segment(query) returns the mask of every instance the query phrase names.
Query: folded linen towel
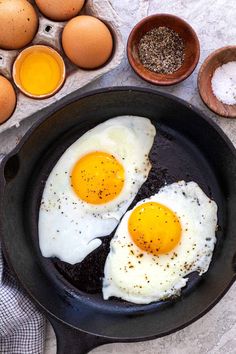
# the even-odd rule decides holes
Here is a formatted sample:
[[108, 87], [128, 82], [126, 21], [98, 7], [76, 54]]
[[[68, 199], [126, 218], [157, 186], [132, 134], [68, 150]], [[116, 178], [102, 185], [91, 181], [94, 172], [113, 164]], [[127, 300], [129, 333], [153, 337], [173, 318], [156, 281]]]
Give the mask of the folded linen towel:
[[30, 300], [24, 290], [20, 286], [10, 271], [6, 263], [2, 254], [1, 245], [0, 246], [0, 354], [42, 354], [43, 350], [45, 334], [45, 319], [44, 317]]

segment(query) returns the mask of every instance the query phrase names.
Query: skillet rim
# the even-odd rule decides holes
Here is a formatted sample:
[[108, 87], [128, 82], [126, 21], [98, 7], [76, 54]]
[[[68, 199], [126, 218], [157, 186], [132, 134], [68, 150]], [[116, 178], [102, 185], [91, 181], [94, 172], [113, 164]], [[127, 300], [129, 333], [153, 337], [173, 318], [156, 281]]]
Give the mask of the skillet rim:
[[[197, 107], [189, 103], [185, 100], [169, 93], [160, 91], [155, 89], [142, 87], [138, 86], [116, 86], [112, 87], [106, 87], [98, 89], [91, 90], [81, 94], [76, 95], [73, 97], [69, 97], [65, 100], [58, 101], [52, 105], [48, 108], [45, 108], [45, 115], [44, 110], [40, 113], [44, 116], [41, 116], [37, 122], [33, 123], [32, 125], [26, 132], [19, 142], [12, 151], [5, 155], [3, 155], [9, 158], [19, 152], [21, 148], [28, 139], [33, 131], [51, 116], [51, 115], [73, 103], [81, 99], [93, 96], [99, 94], [103, 94], [108, 92], [125, 91], [129, 92], [134, 91], [146, 93], [150, 93], [156, 95], [165, 97], [175, 101], [183, 105], [194, 112], [199, 115], [213, 127], [217, 132], [225, 141], [229, 147], [232, 153], [236, 156], [236, 148], [228, 137], [220, 127], [217, 123], [216, 123]], [[28, 118], [31, 118], [35, 115], [33, 115]], [[12, 129], [17, 128], [13, 127]]]
[[[236, 149], [232, 142], [220, 127], [210, 118], [198, 108], [184, 100], [171, 94], [150, 88], [146, 88], [137, 86], [115, 86], [113, 87], [108, 87], [92, 90], [81, 94], [77, 94], [55, 103], [44, 111], [39, 113], [43, 115], [37, 119], [39, 120], [32, 124], [20, 141], [8, 154], [0, 154], [0, 180], [4, 180], [3, 173], [5, 164], [9, 158], [17, 154], [33, 133], [33, 132], [53, 114], [75, 102], [85, 98], [100, 94], [105, 94], [111, 92], [117, 92], [119, 91], [147, 93], [167, 98], [178, 103], [191, 110], [198, 115], [210, 125], [224, 141], [236, 159]], [[202, 311], [188, 321], [174, 328], [159, 334], [135, 338], [125, 337], [121, 338], [103, 335], [95, 335], [99, 337], [106, 339], [110, 342], [134, 342], [150, 340], [166, 336], [184, 328], [201, 318], [217, 304], [227, 292], [235, 281], [236, 279], [236, 273], [234, 273], [231, 279], [222, 292], [218, 294], [214, 300]], [[23, 282], [19, 279], [17, 272], [13, 267], [4, 242], [4, 237], [0, 234], [2, 248], [5, 258], [10, 268], [13, 272], [17, 280], [29, 295], [36, 306], [46, 315], [47, 319], [55, 320], [65, 326], [80, 332], [94, 336], [95, 334], [91, 332], [83, 330], [77, 327], [72, 325], [56, 316], [37, 300], [37, 299]], [[0, 184], [0, 205], [3, 205], [3, 200], [5, 183]], [[2, 221], [0, 219], [0, 232], [1, 234], [1, 225]], [[0, 217], [3, 215], [0, 209]]]

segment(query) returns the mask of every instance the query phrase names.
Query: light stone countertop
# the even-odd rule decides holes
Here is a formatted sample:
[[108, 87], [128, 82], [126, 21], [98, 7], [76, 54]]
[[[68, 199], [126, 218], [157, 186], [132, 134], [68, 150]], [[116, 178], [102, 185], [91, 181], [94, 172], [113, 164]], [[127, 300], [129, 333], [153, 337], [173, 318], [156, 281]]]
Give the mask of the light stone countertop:
[[[109, 0], [122, 20], [122, 32], [125, 41], [130, 30], [137, 22], [141, 18], [148, 14], [165, 12], [174, 14], [183, 18], [191, 24], [198, 34], [201, 46], [200, 65], [209, 53], [222, 46], [236, 44], [236, 5], [235, 0], [165, 0], [160, 1], [150, 0]], [[145, 354], [203, 354], [207, 353], [214, 354], [236, 354], [236, 307], [235, 303], [236, 293], [236, 284], [231, 289], [220, 302], [213, 309], [197, 322], [178, 332], [160, 339], [141, 343], [127, 344], [110, 344], [93, 350], [92, 354], [136, 354], [140, 353]], [[236, 145], [236, 120], [219, 118], [208, 110], [201, 101], [197, 88], [197, 80], [198, 66], [194, 73], [183, 83], [167, 88], [158, 88], [159, 90], [171, 93], [184, 99], [201, 109], [216, 122]], [[156, 88], [153, 86], [145, 83], [134, 74], [130, 68], [125, 58], [121, 65], [116, 69], [80, 91], [84, 92], [97, 88], [120, 85], [132, 85]], [[17, 143], [32, 124], [32, 119], [26, 119], [19, 128], [15, 128], [1, 134], [1, 152], [8, 151]], [[55, 335], [48, 324], [45, 354], [52, 354], [56, 353]]]

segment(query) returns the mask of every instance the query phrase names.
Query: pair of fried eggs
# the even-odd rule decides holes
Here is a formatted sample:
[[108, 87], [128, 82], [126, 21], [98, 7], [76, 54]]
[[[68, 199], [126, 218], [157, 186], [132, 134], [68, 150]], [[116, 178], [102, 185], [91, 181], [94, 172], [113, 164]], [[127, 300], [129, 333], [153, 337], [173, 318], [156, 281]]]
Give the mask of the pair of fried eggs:
[[148, 176], [151, 166], [148, 156], [157, 131], [148, 118], [129, 116], [123, 116], [108, 120], [87, 132], [66, 150], [52, 170], [46, 182], [40, 206], [38, 228], [40, 249], [44, 257], [56, 257], [71, 264], [82, 262], [85, 257], [101, 245], [101, 237], [107, 236], [119, 225], [111, 242], [110, 249], [104, 268], [103, 291], [104, 300], [114, 296], [138, 304], [144, 304], [178, 295], [188, 280], [187, 275], [196, 270], [201, 275], [208, 270], [216, 240], [215, 233], [217, 222], [217, 205], [213, 200], [209, 199], [196, 183], [181, 181], [165, 186], [156, 194], [138, 203], [133, 209], [125, 213]]

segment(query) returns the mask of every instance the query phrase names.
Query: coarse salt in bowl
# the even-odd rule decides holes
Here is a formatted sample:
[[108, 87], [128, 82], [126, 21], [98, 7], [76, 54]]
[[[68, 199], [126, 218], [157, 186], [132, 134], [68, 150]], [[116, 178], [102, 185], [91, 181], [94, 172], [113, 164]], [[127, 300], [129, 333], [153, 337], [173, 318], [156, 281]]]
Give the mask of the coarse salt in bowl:
[[208, 56], [203, 63], [199, 71], [198, 78], [198, 87], [200, 95], [204, 103], [214, 112], [222, 117], [231, 118], [236, 118], [236, 101], [235, 97], [236, 91], [236, 46], [227, 46], [218, 49]]
[[219, 100], [223, 103], [228, 105], [232, 105], [236, 104], [236, 61], [231, 61], [217, 68], [213, 74], [211, 82], [212, 88], [214, 94], [217, 98]]

